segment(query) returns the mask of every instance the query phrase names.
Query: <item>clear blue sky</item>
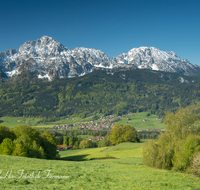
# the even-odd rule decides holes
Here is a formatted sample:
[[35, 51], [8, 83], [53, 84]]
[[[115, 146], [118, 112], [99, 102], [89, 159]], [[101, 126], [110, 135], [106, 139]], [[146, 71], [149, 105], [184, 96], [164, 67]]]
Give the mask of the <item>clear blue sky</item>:
[[143, 46], [152, 46], [160, 49], [164, 51], [173, 51], [182, 58], [189, 59], [191, 63], [200, 65], [200, 0], [118, 0], [41, 0], [0, 0], [0, 52], [13, 48], [17, 49], [26, 41], [36, 40], [44, 35], [52, 37], [70, 49], [77, 47], [83, 47], [99, 49], [106, 53], [111, 58], [120, 54], [128, 51], [133, 48]]

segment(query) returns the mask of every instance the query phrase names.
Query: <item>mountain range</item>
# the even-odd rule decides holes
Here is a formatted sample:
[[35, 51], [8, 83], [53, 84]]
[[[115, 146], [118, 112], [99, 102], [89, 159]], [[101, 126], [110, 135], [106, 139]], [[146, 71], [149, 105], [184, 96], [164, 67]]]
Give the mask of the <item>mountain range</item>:
[[46, 78], [50, 81], [54, 79], [75, 77], [82, 76], [97, 69], [106, 70], [109, 74], [121, 69], [124, 70], [137, 68], [142, 69], [148, 69], [169, 72], [176, 72], [188, 75], [200, 75], [200, 66], [192, 64], [186, 59], [182, 59], [173, 52], [165, 52], [153, 47], [146, 47], [134, 48], [126, 53], [123, 53], [113, 58], [108, 57], [105, 53], [100, 50], [78, 47], [71, 50], [64, 46], [59, 42], [48, 36], [44, 36], [36, 41], [27, 41], [17, 49], [11, 49], [4, 52], [0, 52], [0, 74], [1, 78], [12, 78], [28, 72], [32, 77], [41, 78]]

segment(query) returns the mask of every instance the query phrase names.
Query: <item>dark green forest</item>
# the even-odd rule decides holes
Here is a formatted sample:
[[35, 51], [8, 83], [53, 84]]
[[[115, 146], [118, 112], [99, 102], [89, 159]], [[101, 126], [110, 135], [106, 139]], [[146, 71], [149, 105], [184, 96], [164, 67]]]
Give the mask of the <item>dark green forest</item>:
[[[50, 121], [56, 120], [61, 117], [66, 117], [71, 115], [83, 117], [100, 113], [104, 115], [113, 114], [121, 115], [130, 112], [136, 112], [149, 111], [162, 117], [166, 110], [174, 112], [179, 107], [184, 107], [191, 104], [198, 104], [200, 101], [200, 76], [186, 76], [179, 73], [169, 73], [158, 71], [135, 69], [131, 70], [115, 72], [114, 74], [108, 74], [104, 71], [98, 70], [81, 77], [54, 80], [50, 82], [46, 80], [37, 79], [31, 80], [25, 74], [25, 77], [19, 77], [14, 80], [0, 83], [0, 116], [11, 116], [40, 117]], [[185, 82], [181, 82], [182, 78]]]

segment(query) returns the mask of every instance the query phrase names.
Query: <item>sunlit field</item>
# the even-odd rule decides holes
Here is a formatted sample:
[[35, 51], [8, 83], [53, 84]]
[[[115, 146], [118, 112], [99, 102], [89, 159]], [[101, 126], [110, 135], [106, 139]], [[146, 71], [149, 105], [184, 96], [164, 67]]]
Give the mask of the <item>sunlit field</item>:
[[27, 117], [28, 118], [22, 117], [1, 117], [0, 120], [4, 121], [1, 123], [0, 124], [0, 125], [4, 125], [10, 128], [14, 128], [14, 126], [21, 125], [36, 125], [36, 123], [42, 119], [38, 118], [33, 118], [29, 117], [31, 118]]
[[[117, 189], [121, 190], [132, 189], [159, 190], [171, 189], [184, 190], [196, 190], [200, 189], [200, 181], [197, 177], [187, 174], [170, 171], [166, 170], [162, 170], [146, 167], [142, 165], [142, 143], [123, 143], [118, 146], [106, 148], [97, 148], [80, 150], [60, 151], [63, 160], [47, 160], [9, 156], [0, 156], [1, 169], [2, 173], [0, 175], [0, 189], [43, 189], [58, 189], [56, 190], [64, 189], [70, 190], [81, 189], [90, 190], [103, 189], [101, 190], [110, 189]], [[74, 156], [74, 159], [78, 156], [80, 161], [66, 161], [66, 158]], [[107, 159], [88, 160], [91, 158], [106, 156], [107, 153]], [[117, 158], [119, 159], [109, 159], [108, 154]], [[130, 154], [127, 154], [129, 150]]]
[[[147, 116], [147, 112], [143, 112], [139, 113], [132, 113], [133, 116], [129, 117], [126, 117], [114, 123], [121, 123], [125, 125], [128, 124], [134, 126], [136, 130], [145, 129], [163, 129], [163, 124], [157, 115], [153, 115], [153, 114], [149, 116]], [[142, 121], [145, 120], [147, 121]]]

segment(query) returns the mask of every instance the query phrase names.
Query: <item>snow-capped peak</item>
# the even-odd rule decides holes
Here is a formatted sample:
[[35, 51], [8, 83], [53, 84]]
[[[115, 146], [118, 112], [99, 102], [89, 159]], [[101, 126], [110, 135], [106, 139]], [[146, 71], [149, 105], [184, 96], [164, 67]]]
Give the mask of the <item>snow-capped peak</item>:
[[132, 67], [166, 71], [175, 72], [180, 72], [186, 74], [200, 74], [200, 67], [192, 64], [187, 60], [182, 59], [177, 55], [173, 52], [165, 52], [153, 47], [146, 47], [134, 48], [127, 52], [128, 53], [123, 53], [116, 57], [111, 59], [105, 53], [100, 50], [82, 47], [78, 47], [71, 50], [65, 47], [59, 42], [55, 40], [52, 37], [44, 36], [39, 39], [35, 41], [27, 41], [16, 50], [12, 49], [4, 52], [0, 52], [0, 67], [5, 74], [9, 77], [19, 74], [23, 72], [30, 71], [35, 76], [39, 78], [48, 78], [50, 81], [54, 78], [65, 78], [70, 77], [81, 76], [93, 71], [96, 68], [115, 69], [113, 68], [123, 67], [127, 68]]
[[138, 48], [134, 48], [129, 51], [126, 53], [121, 54], [114, 59], [118, 63], [124, 63], [133, 65], [137, 67], [138, 68], [145, 68], [149, 69], [165, 71], [172, 72], [180, 72], [186, 74], [196, 74], [200, 71], [196, 72], [195, 70], [196, 70], [198, 66], [194, 65], [193, 65], [186, 59], [182, 59], [177, 55], [173, 52], [165, 52], [160, 50], [160, 49], [153, 47], [142, 47]]

